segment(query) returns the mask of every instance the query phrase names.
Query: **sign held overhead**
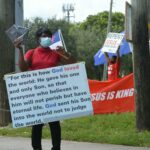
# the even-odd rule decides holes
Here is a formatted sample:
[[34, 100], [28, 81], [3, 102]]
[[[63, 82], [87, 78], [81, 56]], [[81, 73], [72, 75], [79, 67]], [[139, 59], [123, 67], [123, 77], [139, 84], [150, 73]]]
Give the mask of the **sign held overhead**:
[[110, 33], [112, 32], [108, 33], [107, 37], [105, 41], [101, 51], [103, 52], [116, 53], [116, 52], [118, 49], [124, 37], [124, 33]]

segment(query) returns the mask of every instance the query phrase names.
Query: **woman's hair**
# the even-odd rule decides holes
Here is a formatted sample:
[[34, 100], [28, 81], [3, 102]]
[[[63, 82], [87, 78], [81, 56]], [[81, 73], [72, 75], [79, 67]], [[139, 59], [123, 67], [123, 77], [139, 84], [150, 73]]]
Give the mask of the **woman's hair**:
[[116, 57], [118, 56], [114, 55], [111, 57], [115, 60], [118, 58]]
[[52, 33], [51, 32], [48, 28], [44, 27], [42, 28], [40, 28], [37, 30], [35, 35], [37, 40], [41, 37], [44, 32], [46, 34], [50, 37], [52, 37]]

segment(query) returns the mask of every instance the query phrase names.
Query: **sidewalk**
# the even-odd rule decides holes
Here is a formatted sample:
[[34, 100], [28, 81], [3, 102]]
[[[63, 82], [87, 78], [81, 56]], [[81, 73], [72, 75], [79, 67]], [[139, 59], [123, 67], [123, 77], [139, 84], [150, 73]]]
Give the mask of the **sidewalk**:
[[[138, 147], [124, 146], [120, 145], [104, 144], [93, 143], [81, 142], [66, 141], [62, 141], [62, 149], [60, 150], [150, 150], [150, 148], [142, 147]], [[32, 150], [30, 143], [30, 138], [14, 137], [5, 137], [0, 136], [0, 150]], [[50, 150], [51, 145], [51, 141], [49, 140], [44, 140], [46, 139], [42, 140], [43, 150]]]

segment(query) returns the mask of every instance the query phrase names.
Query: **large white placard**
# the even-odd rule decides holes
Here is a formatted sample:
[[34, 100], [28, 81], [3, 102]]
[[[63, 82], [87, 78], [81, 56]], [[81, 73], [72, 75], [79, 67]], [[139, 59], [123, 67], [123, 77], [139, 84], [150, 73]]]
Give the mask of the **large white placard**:
[[101, 51], [106, 52], [112, 53], [116, 53], [116, 52], [118, 48], [121, 43], [124, 36], [124, 34], [122, 33], [110, 33], [112, 32], [108, 33], [107, 37], [105, 41]]
[[85, 63], [79, 63], [50, 68], [33, 71], [23, 72], [15, 74], [9, 75], [5, 75], [5, 79], [6, 83], [12, 120], [13, 126], [15, 128], [23, 127], [38, 124], [50, 122], [64, 119], [82, 116], [93, 114], [93, 109], [89, 90], [88, 81], [85, 68]]

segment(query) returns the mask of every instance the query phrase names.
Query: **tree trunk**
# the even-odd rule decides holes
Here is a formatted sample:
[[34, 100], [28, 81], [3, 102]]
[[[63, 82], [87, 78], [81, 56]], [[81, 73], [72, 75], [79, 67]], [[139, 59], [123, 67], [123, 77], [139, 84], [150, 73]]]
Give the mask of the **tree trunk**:
[[14, 71], [14, 55], [15, 53], [14, 48], [12, 44], [8, 38], [5, 33], [6, 30], [15, 23], [15, 0], [0, 0], [0, 36], [1, 34], [0, 43], [0, 126], [4, 126], [7, 125], [10, 121], [10, 112], [7, 110], [9, 110], [8, 99], [6, 89], [5, 82], [3, 79], [4, 75], [6, 74]]
[[147, 0], [132, 0], [132, 32], [134, 48], [133, 55], [133, 61], [134, 75], [135, 89], [135, 93], [136, 113], [136, 122], [137, 128], [139, 131], [144, 130], [150, 130], [150, 58], [149, 47], [148, 40], [149, 42], [148, 31], [148, 9]]

